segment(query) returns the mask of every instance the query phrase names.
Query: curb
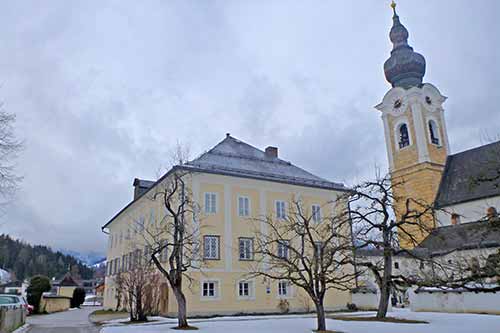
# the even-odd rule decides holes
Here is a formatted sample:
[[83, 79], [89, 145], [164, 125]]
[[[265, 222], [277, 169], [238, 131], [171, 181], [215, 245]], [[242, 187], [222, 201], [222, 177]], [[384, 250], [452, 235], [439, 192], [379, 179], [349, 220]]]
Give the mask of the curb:
[[24, 333], [28, 331], [31, 325], [27, 323], [25, 323], [25, 324], [14, 331], [11, 333]]

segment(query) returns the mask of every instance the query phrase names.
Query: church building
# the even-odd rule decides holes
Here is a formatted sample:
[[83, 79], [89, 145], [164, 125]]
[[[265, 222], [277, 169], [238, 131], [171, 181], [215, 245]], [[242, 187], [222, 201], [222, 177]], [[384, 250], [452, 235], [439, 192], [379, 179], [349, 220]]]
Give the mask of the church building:
[[[426, 59], [408, 44], [409, 32], [400, 21], [394, 6], [393, 25], [390, 31], [390, 39], [393, 44], [391, 54], [384, 65], [385, 77], [392, 87], [385, 95], [381, 103], [376, 106], [382, 116], [391, 181], [398, 186], [394, 186], [394, 195], [397, 200], [395, 213], [400, 216], [404, 212], [406, 199], [419, 200], [438, 209], [435, 218], [431, 216], [425, 221], [429, 229], [438, 227], [482, 220], [489, 214], [495, 215], [500, 203], [500, 141], [451, 155], [443, 105], [447, 98], [439, 90], [435, 85], [423, 81], [426, 69]], [[412, 248], [422, 242], [427, 236], [420, 226], [405, 226], [405, 231], [412, 234], [416, 243], [406, 238], [400, 233], [400, 244], [402, 248]]]

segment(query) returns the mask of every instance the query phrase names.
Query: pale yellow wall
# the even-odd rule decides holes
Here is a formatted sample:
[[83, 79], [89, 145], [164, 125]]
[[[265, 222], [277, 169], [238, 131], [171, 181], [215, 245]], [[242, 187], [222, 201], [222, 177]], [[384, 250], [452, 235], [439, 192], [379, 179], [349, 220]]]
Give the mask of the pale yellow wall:
[[76, 288], [77, 287], [72, 287], [64, 286], [58, 288], [58, 293], [56, 293], [60, 296], [68, 297], [72, 298], [73, 297], [73, 293]]
[[42, 297], [41, 300], [40, 307], [42, 310], [42, 312], [51, 313], [65, 311], [69, 309], [70, 307], [70, 299], [65, 297], [55, 298], [48, 298]]
[[[195, 270], [188, 273], [194, 282], [190, 290], [186, 279], [185, 286], [189, 314], [206, 314], [252, 312], [276, 312], [279, 301], [277, 294], [277, 281], [268, 282], [272, 292], [266, 294], [266, 286], [260, 278], [256, 278], [254, 283], [255, 297], [250, 300], [240, 300], [237, 293], [237, 281], [246, 278], [250, 268], [256, 262], [239, 260], [238, 237], [255, 237], [255, 230], [262, 231], [262, 225], [255, 219], [261, 216], [274, 214], [275, 200], [282, 200], [290, 204], [291, 199], [300, 197], [305, 207], [309, 210], [312, 204], [324, 205], [335, 198], [339, 194], [334, 191], [249, 179], [209, 174], [195, 174], [187, 185], [193, 196], [203, 210], [198, 219], [201, 226], [200, 235], [215, 235], [220, 237], [220, 260], [203, 260], [201, 271]], [[129, 227], [130, 221], [144, 215], [149, 216], [149, 211], [153, 206], [159, 215], [162, 210], [161, 202], [147, 199], [143, 197], [132, 205], [109, 225], [109, 232], [114, 235], [118, 235]], [[133, 234], [132, 239], [108, 249], [108, 259], [113, 259], [131, 251], [130, 249], [137, 245], [142, 249], [144, 242], [141, 235]], [[220, 282], [220, 298], [216, 300], [206, 300], [201, 298], [200, 283], [205, 279], [215, 279]], [[330, 292], [325, 305], [332, 309], [343, 308], [350, 300], [350, 293]], [[114, 278], [107, 275], [104, 307], [111, 308], [116, 307]], [[204, 196], [206, 192], [217, 193], [217, 210], [215, 214], [204, 214]], [[292, 311], [304, 311], [306, 297], [295, 287], [294, 297], [288, 299]], [[238, 196], [244, 196], [250, 198], [250, 217], [240, 217], [238, 213]], [[169, 291], [168, 306], [168, 314], [176, 314], [176, 304], [174, 294]], [[331, 213], [322, 209], [322, 215]]]

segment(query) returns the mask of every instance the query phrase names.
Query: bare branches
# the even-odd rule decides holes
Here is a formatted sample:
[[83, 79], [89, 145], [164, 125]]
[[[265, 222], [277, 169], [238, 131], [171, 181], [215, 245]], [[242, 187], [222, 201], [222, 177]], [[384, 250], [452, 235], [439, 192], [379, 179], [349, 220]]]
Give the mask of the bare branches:
[[434, 217], [434, 207], [421, 200], [413, 198], [407, 198], [403, 200], [394, 195], [396, 188], [404, 186], [404, 181], [394, 182], [387, 176], [363, 183], [353, 189], [350, 203], [354, 237], [357, 249], [370, 249], [379, 255], [375, 256], [369, 254], [358, 259], [357, 266], [363, 268], [372, 274], [381, 293], [380, 301], [377, 316], [381, 318], [386, 316], [391, 290], [403, 286], [407, 286], [412, 283], [419, 280], [418, 274], [414, 275], [393, 274], [393, 257], [397, 255], [406, 255], [415, 260], [428, 260], [428, 257], [421, 257], [419, 252], [409, 251], [405, 248], [400, 248], [400, 240], [404, 239], [406, 244], [417, 246], [420, 239], [431, 231], [435, 224]]
[[17, 188], [18, 184], [23, 178], [15, 174], [15, 165], [13, 161], [17, 156], [18, 153], [22, 150], [23, 144], [20, 140], [17, 139], [14, 133], [13, 125], [15, 121], [16, 116], [1, 110], [2, 106], [0, 104], [0, 196], [2, 196], [4, 200], [8, 200]]
[[286, 281], [304, 290], [315, 304], [318, 317], [318, 330], [325, 330], [323, 301], [327, 291], [332, 289], [343, 290], [348, 290], [352, 288], [356, 274], [352, 268], [353, 263], [349, 213], [346, 205], [347, 199], [344, 195], [337, 199], [313, 210], [307, 209], [301, 200], [296, 200], [289, 203], [289, 208], [286, 214], [278, 218], [274, 216], [264, 216], [254, 220], [261, 227], [256, 229], [256, 238], [255, 261], [251, 275], [273, 280]]

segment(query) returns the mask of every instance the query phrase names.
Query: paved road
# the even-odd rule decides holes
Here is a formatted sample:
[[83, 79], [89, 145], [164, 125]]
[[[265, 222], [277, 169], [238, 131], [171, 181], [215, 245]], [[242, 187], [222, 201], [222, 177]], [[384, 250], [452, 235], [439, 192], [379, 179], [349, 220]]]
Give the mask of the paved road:
[[89, 314], [97, 309], [96, 307], [87, 307], [85, 308], [46, 315], [39, 315], [28, 317], [28, 322], [31, 326], [27, 333], [95, 333], [99, 332], [99, 328], [90, 323], [88, 319]]

